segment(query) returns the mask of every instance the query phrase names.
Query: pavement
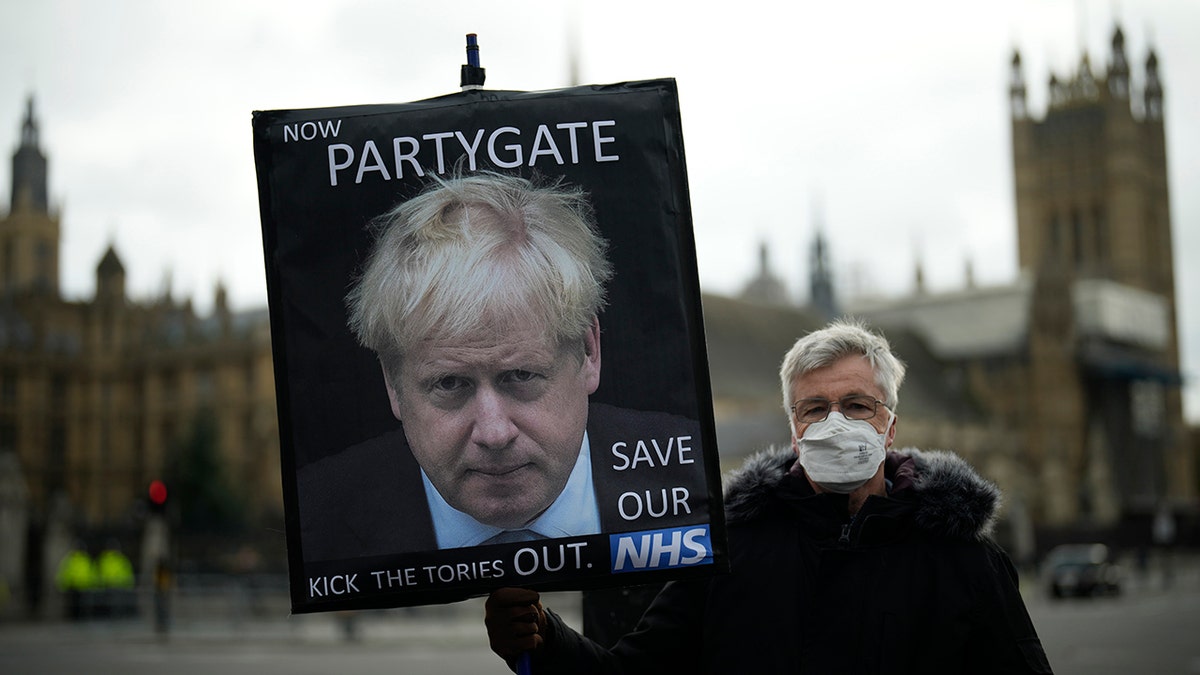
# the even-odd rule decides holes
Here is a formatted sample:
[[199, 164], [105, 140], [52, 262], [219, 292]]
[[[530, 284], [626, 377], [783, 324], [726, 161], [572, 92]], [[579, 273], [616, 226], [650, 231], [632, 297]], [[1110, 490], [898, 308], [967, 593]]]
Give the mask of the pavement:
[[[483, 597], [452, 604], [410, 608], [291, 615], [286, 590], [278, 587], [246, 597], [236, 584], [220, 592], [177, 593], [173, 598], [170, 631], [165, 635], [156, 632], [149, 598], [142, 597], [140, 615], [131, 618], [75, 621], [56, 619], [34, 621], [18, 620], [0, 621], [0, 651], [6, 643], [41, 643], [167, 640], [173, 643], [275, 643], [296, 645], [371, 644], [408, 645], [450, 649], [485, 645]], [[1174, 556], [1167, 564], [1157, 558], [1143, 571], [1130, 559], [1121, 560], [1125, 573], [1122, 594], [1130, 597], [1184, 595], [1200, 597], [1200, 553]], [[1053, 610], [1063, 602], [1049, 598], [1036, 573], [1024, 573], [1021, 579], [1022, 592], [1035, 621], [1039, 613]], [[581, 594], [571, 592], [543, 594], [543, 602], [564, 617], [570, 625], [581, 626]]]
[[[448, 605], [395, 609], [289, 615], [286, 596], [259, 600], [260, 608], [254, 611], [204, 612], [193, 606], [180, 607], [172, 615], [169, 630], [164, 634], [157, 631], [150, 611], [134, 617], [117, 619], [14, 621], [0, 622], [0, 651], [6, 643], [54, 643], [169, 641], [173, 643], [278, 643], [316, 645], [359, 643], [365, 644], [416, 645], [431, 649], [486, 645], [483, 597]], [[542, 601], [575, 625], [581, 625], [581, 596], [577, 593], [546, 593]], [[235, 605], [239, 603], [214, 603], [210, 597], [205, 604]]]

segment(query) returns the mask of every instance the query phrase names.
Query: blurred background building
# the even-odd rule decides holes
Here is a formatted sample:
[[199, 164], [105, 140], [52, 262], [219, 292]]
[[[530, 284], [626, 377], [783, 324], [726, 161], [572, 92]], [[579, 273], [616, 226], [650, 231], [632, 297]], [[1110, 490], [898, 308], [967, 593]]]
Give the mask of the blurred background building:
[[[929, 293], [918, 263], [914, 291], [908, 296], [835, 298], [835, 271], [819, 225], [811, 237], [809, 289], [793, 294], [771, 269], [771, 250], [759, 248], [759, 271], [738, 298], [706, 294], [703, 298], [719, 447], [725, 469], [753, 452], [789, 442], [777, 373], [782, 356], [795, 339], [839, 315], [861, 316], [883, 331], [911, 370], [900, 395], [900, 444], [955, 450], [1003, 488], [1007, 501], [999, 536], [1020, 563], [1064, 540], [1102, 540], [1124, 548], [1150, 546], [1154, 517], [1172, 519], [1175, 542], [1198, 544], [1197, 497], [1200, 478], [1197, 437], [1183, 422], [1162, 87], [1152, 50], [1133, 69], [1118, 28], [1105, 69], [1095, 70], [1084, 55], [1075, 74], [1049, 77], [1049, 105], [1040, 118], [1028, 109], [1020, 55], [1013, 55], [1009, 85], [1020, 277], [1008, 285], [976, 288], [968, 265], [966, 287], [950, 293]], [[147, 302], [127, 297], [122, 260], [112, 246], [98, 257], [94, 297], [70, 301], [59, 294], [60, 213], [47, 199], [47, 165], [32, 99], [23, 114], [21, 140], [14, 156], [10, 209], [0, 224], [0, 542], [0, 576], [26, 606], [51, 593], [54, 568], [76, 542], [93, 547], [115, 538], [149, 578], [146, 549], [162, 550], [165, 542], [146, 541], [150, 523], [166, 523], [175, 560], [236, 571], [258, 566], [282, 570], [283, 537], [279, 445], [266, 308], [233, 313], [218, 286], [211, 315], [197, 316], [189, 301], [172, 298], [169, 289]], [[157, 479], [168, 488], [164, 514], [148, 501], [146, 488]]]
[[[48, 200], [47, 158], [39, 144], [38, 118], [31, 97], [24, 112], [20, 144], [13, 155], [10, 209], [0, 224], [0, 497], [4, 579], [23, 591], [21, 599], [35, 604], [50, 592], [58, 563], [72, 547], [98, 550], [103, 543], [116, 541], [134, 560], [142, 547], [145, 522], [157, 505], [173, 529], [213, 534], [247, 533], [268, 523], [281, 531], [280, 461], [269, 332], [265, 308], [245, 313], [230, 312], [223, 289], [217, 286], [211, 316], [197, 316], [189, 300], [175, 300], [168, 291], [148, 302], [134, 301], [126, 295], [124, 265], [111, 245], [97, 260], [94, 297], [69, 301], [59, 293], [60, 213]], [[157, 479], [167, 487], [165, 504], [149, 504], [147, 489]], [[223, 555], [222, 546], [209, 546], [207, 555]]]

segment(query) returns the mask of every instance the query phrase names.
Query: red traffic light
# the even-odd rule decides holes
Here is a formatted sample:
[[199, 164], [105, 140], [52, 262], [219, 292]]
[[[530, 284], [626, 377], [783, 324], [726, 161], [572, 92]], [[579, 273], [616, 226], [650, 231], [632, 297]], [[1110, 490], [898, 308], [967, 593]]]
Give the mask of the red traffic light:
[[164, 505], [167, 499], [167, 489], [164, 483], [160, 480], [155, 480], [150, 483], [148, 492], [151, 503], [159, 506]]

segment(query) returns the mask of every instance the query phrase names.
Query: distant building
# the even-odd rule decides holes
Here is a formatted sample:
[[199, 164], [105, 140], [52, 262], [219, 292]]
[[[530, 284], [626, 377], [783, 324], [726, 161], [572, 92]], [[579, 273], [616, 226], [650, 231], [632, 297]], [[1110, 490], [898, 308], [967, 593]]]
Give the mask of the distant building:
[[961, 292], [858, 303], [849, 310], [881, 326], [904, 327], [920, 334], [937, 360], [959, 368], [973, 398], [999, 426], [1017, 431], [1017, 461], [993, 476], [1043, 530], [1087, 527], [1140, 536], [1149, 534], [1149, 518], [1158, 507], [1194, 508], [1197, 496], [1197, 463], [1182, 417], [1175, 292], [1162, 102], [1163, 90], [1153, 49], [1147, 54], [1140, 98], [1135, 95], [1121, 30], [1115, 30], [1107, 73], [1095, 73], [1085, 55], [1076, 73], [1067, 79], [1050, 78], [1049, 106], [1042, 119], [1034, 119], [1026, 104], [1026, 88], [1019, 52], [1013, 55], [1010, 88], [1020, 279], [1010, 286], [986, 289], [971, 286]]
[[783, 281], [775, 274], [770, 265], [768, 245], [761, 243], [759, 249], [759, 267], [758, 272], [746, 285], [740, 295], [743, 300], [770, 305], [789, 305], [793, 304]]
[[265, 308], [239, 314], [230, 310], [223, 287], [215, 288], [212, 314], [197, 317], [189, 300], [177, 301], [168, 295], [142, 302], [127, 297], [124, 266], [113, 245], [97, 261], [95, 296], [80, 300], [64, 298], [59, 287], [60, 216], [48, 199], [46, 158], [41, 147], [32, 97], [25, 110], [19, 146], [13, 156], [10, 210], [0, 221], [0, 456], [15, 456], [28, 493], [33, 542], [57, 499], [65, 497], [80, 531], [117, 531], [135, 522], [151, 480], [166, 477], [175, 452], [202, 414], [216, 422], [216, 454], [225, 477], [245, 498], [248, 519], [267, 518], [280, 523], [279, 447], [268, 320]]

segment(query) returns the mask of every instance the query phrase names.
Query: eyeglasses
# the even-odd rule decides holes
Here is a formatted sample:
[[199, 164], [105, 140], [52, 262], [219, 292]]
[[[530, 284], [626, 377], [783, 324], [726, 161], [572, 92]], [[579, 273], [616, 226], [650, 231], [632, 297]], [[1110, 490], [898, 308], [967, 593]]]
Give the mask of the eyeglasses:
[[870, 396], [858, 395], [844, 397], [836, 401], [820, 398], [801, 399], [791, 407], [791, 411], [797, 424], [811, 424], [824, 421], [835, 404], [846, 418], [854, 420], [864, 420], [873, 418], [877, 412], [878, 405], [882, 405], [887, 408], [885, 403]]

